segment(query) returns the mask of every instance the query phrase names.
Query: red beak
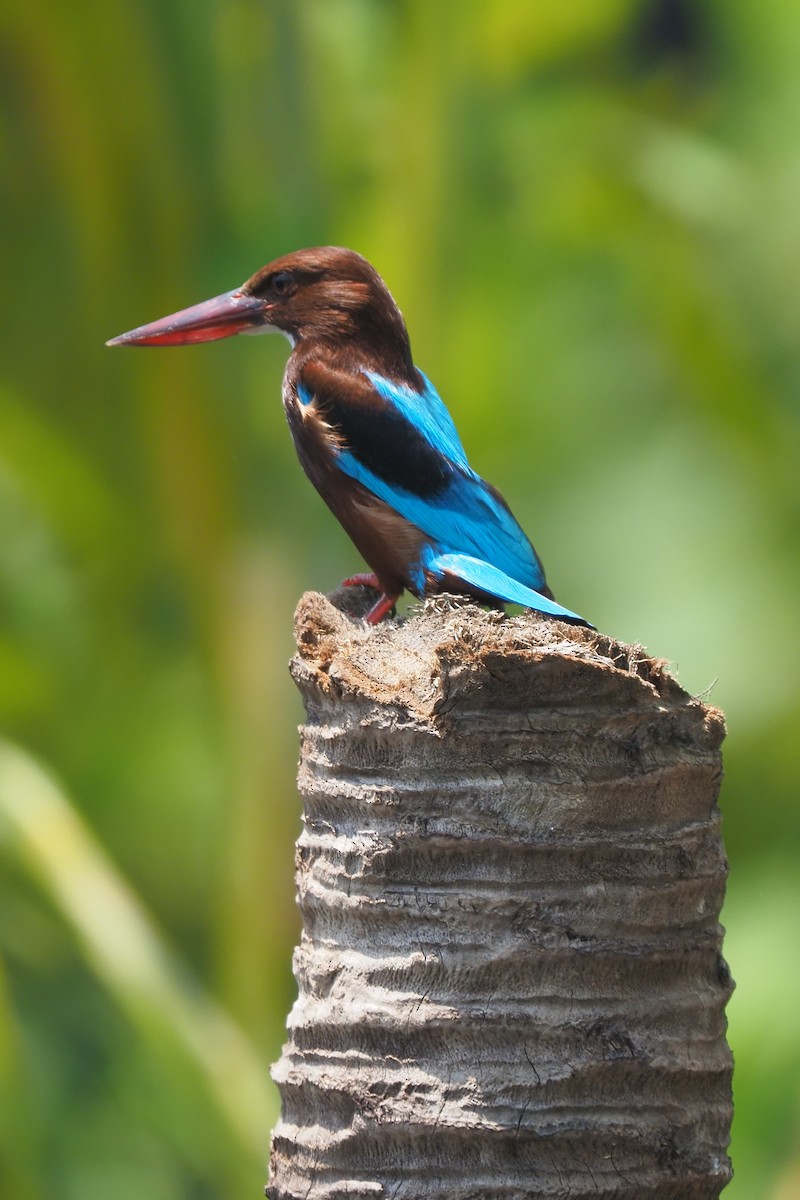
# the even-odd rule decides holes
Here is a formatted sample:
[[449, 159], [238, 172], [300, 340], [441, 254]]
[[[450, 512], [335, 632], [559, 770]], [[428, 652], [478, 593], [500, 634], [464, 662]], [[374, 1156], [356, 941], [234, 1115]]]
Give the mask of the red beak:
[[107, 346], [127, 345], [160, 346], [191, 344], [220, 339], [268, 325], [264, 302], [250, 295], [243, 294], [239, 288], [120, 335], [108, 341]]

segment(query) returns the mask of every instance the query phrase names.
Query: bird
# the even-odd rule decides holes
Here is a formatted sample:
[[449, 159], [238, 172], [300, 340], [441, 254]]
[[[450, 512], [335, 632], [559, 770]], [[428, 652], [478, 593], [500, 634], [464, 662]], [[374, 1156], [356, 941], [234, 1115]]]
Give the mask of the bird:
[[429, 379], [415, 366], [405, 320], [381, 276], [365, 258], [351, 249], [329, 246], [293, 251], [263, 266], [240, 287], [108, 340], [108, 346], [171, 346], [208, 342], [237, 334], [284, 333], [292, 347], [281, 386], [283, 404], [296, 451], [304, 471], [371, 569], [342, 581], [347, 586], [365, 584], [380, 594], [364, 619], [374, 626], [390, 613], [405, 589], [418, 599], [441, 592], [459, 592], [495, 608], [510, 602], [575, 625], [595, 626], [555, 601], [540, 559], [499, 491], [473, 471], [450, 413]]

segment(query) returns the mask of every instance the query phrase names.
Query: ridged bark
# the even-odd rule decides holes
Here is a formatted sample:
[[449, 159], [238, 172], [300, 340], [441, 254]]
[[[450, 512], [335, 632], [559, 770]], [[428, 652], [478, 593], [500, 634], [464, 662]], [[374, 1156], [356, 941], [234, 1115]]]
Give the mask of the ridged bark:
[[329, 1200], [341, 1197], [476, 1200], [546, 1197], [683, 1200], [717, 1197], [730, 1176], [731, 1070], [724, 1010], [732, 985], [721, 951], [720, 909], [727, 875], [716, 804], [721, 777], [722, 713], [687, 695], [658, 661], [608, 638], [530, 614], [512, 618], [438, 600], [412, 619], [371, 629], [313, 593], [304, 597], [297, 612], [298, 654], [291, 667], [307, 708], [299, 773], [305, 825], [297, 846], [297, 883], [304, 928], [294, 964], [300, 993], [289, 1019], [289, 1040], [273, 1073], [283, 1097], [282, 1117], [272, 1139], [271, 1200]]

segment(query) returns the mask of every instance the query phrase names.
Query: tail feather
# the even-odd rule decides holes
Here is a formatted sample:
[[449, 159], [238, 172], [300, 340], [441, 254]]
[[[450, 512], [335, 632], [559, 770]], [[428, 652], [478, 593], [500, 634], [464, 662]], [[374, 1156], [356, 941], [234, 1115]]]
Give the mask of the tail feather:
[[426, 570], [440, 580], [448, 576], [479, 591], [503, 601], [515, 603], [542, 613], [554, 616], [571, 623], [584, 625], [591, 629], [596, 628], [577, 614], [561, 606], [551, 599], [511, 578], [498, 568], [486, 562], [468, 555], [456, 553], [433, 553], [425, 563]]

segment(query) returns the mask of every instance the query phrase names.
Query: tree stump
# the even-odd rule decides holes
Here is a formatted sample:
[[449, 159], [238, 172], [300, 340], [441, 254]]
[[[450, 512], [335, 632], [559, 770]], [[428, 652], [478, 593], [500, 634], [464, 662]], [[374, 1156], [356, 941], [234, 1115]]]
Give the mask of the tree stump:
[[282, 1116], [273, 1136], [269, 1198], [280, 1200], [386, 1197], [395, 1200], [514, 1200], [531, 1197], [685, 1200], [717, 1197], [730, 1177], [731, 1061], [723, 1011], [733, 986], [721, 952], [720, 914], [727, 867], [719, 831], [723, 714], [684, 692], [662, 663], [606, 637], [529, 613], [513, 618], [440, 597], [410, 619], [372, 628], [342, 609], [362, 598], [305, 595], [297, 609], [297, 654], [291, 668], [307, 709], [299, 771], [305, 825], [297, 846], [297, 886], [304, 927], [294, 966], [300, 993], [288, 1021], [289, 1040], [273, 1073], [282, 1094]]

